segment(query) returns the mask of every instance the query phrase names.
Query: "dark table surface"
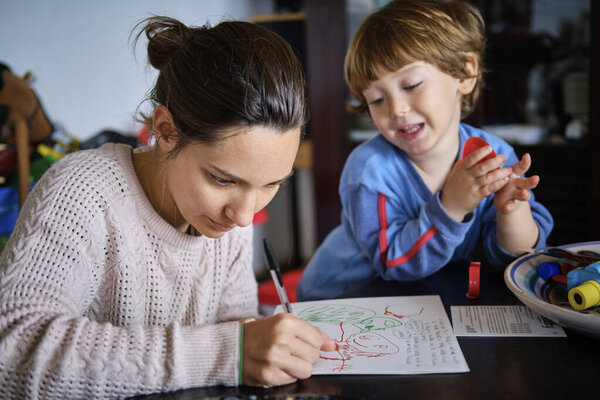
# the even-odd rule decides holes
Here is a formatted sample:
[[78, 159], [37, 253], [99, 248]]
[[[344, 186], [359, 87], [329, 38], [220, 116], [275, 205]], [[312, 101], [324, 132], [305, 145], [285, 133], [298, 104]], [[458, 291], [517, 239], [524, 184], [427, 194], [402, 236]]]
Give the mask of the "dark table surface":
[[[202, 399], [208, 397], [256, 395], [259, 399], [266, 396], [281, 396], [285, 394], [313, 393], [335, 395], [358, 399], [469, 399], [480, 400], [503, 399], [573, 399], [576, 395], [597, 398], [600, 387], [600, 341], [580, 334], [565, 328], [568, 337], [458, 337], [458, 341], [471, 372], [416, 375], [319, 375], [286, 386], [264, 389], [246, 387], [232, 388], [220, 387], [200, 388], [171, 393], [141, 397], [145, 399]], [[478, 299], [470, 299], [466, 297], [468, 281], [468, 262], [459, 262], [447, 266], [432, 276], [417, 282], [403, 283], [375, 280], [364, 287], [345, 294], [343, 298], [362, 297], [423, 295], [439, 294], [450, 319], [450, 305], [523, 305], [508, 289], [503, 281], [503, 270], [493, 270], [482, 263], [480, 295]]]

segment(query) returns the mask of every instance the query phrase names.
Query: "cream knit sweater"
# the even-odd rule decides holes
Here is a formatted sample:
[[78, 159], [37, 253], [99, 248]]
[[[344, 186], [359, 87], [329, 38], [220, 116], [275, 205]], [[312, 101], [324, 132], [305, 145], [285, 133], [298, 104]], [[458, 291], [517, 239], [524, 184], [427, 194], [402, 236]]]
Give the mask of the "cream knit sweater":
[[109, 143], [100, 148], [71, 154], [54, 165], [33, 189], [21, 213], [15, 229], [0, 259], [0, 399], [48, 398], [120, 398], [137, 394], [219, 384], [236, 385], [238, 381], [240, 331], [238, 319], [257, 315], [257, 287], [252, 268], [252, 228], [237, 228], [219, 239], [191, 236], [180, 232], [159, 217], [148, 201], [133, 169], [130, 146]]

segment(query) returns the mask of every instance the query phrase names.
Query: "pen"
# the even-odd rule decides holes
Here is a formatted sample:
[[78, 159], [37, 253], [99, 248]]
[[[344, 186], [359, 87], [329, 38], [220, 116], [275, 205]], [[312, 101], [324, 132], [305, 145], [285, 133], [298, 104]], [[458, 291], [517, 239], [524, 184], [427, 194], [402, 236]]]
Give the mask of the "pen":
[[263, 240], [264, 252], [268, 266], [280, 300], [282, 306], [284, 311], [288, 313], [292, 313], [292, 309], [284, 286], [282, 281], [281, 272], [272, 247], [269, 241], [265, 237]]

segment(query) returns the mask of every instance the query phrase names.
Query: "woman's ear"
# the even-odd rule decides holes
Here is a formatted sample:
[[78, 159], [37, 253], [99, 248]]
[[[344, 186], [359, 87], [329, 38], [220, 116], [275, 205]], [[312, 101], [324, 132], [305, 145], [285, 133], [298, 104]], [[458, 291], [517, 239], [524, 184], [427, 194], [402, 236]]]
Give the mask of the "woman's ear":
[[465, 66], [465, 72], [468, 77], [460, 80], [458, 90], [461, 95], [466, 95], [472, 92], [477, 82], [478, 76], [478, 63], [476, 58], [473, 54], [469, 53], [467, 56], [467, 60]]
[[175, 147], [178, 136], [172, 114], [165, 106], [161, 105], [154, 110], [152, 121], [154, 133], [155, 133], [158, 147], [167, 152], [171, 151]]

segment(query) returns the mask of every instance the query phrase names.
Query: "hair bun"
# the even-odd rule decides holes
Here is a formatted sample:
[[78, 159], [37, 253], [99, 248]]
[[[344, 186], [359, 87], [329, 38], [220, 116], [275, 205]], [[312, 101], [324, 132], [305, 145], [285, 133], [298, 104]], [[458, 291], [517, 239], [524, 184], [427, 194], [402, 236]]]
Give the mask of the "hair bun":
[[136, 41], [143, 32], [148, 39], [148, 59], [150, 64], [157, 69], [161, 71], [170, 60], [174, 52], [182, 48], [187, 42], [191, 35], [191, 29], [184, 24], [172, 18], [161, 16], [155, 16], [143, 20], [137, 26], [144, 25], [136, 37]]

